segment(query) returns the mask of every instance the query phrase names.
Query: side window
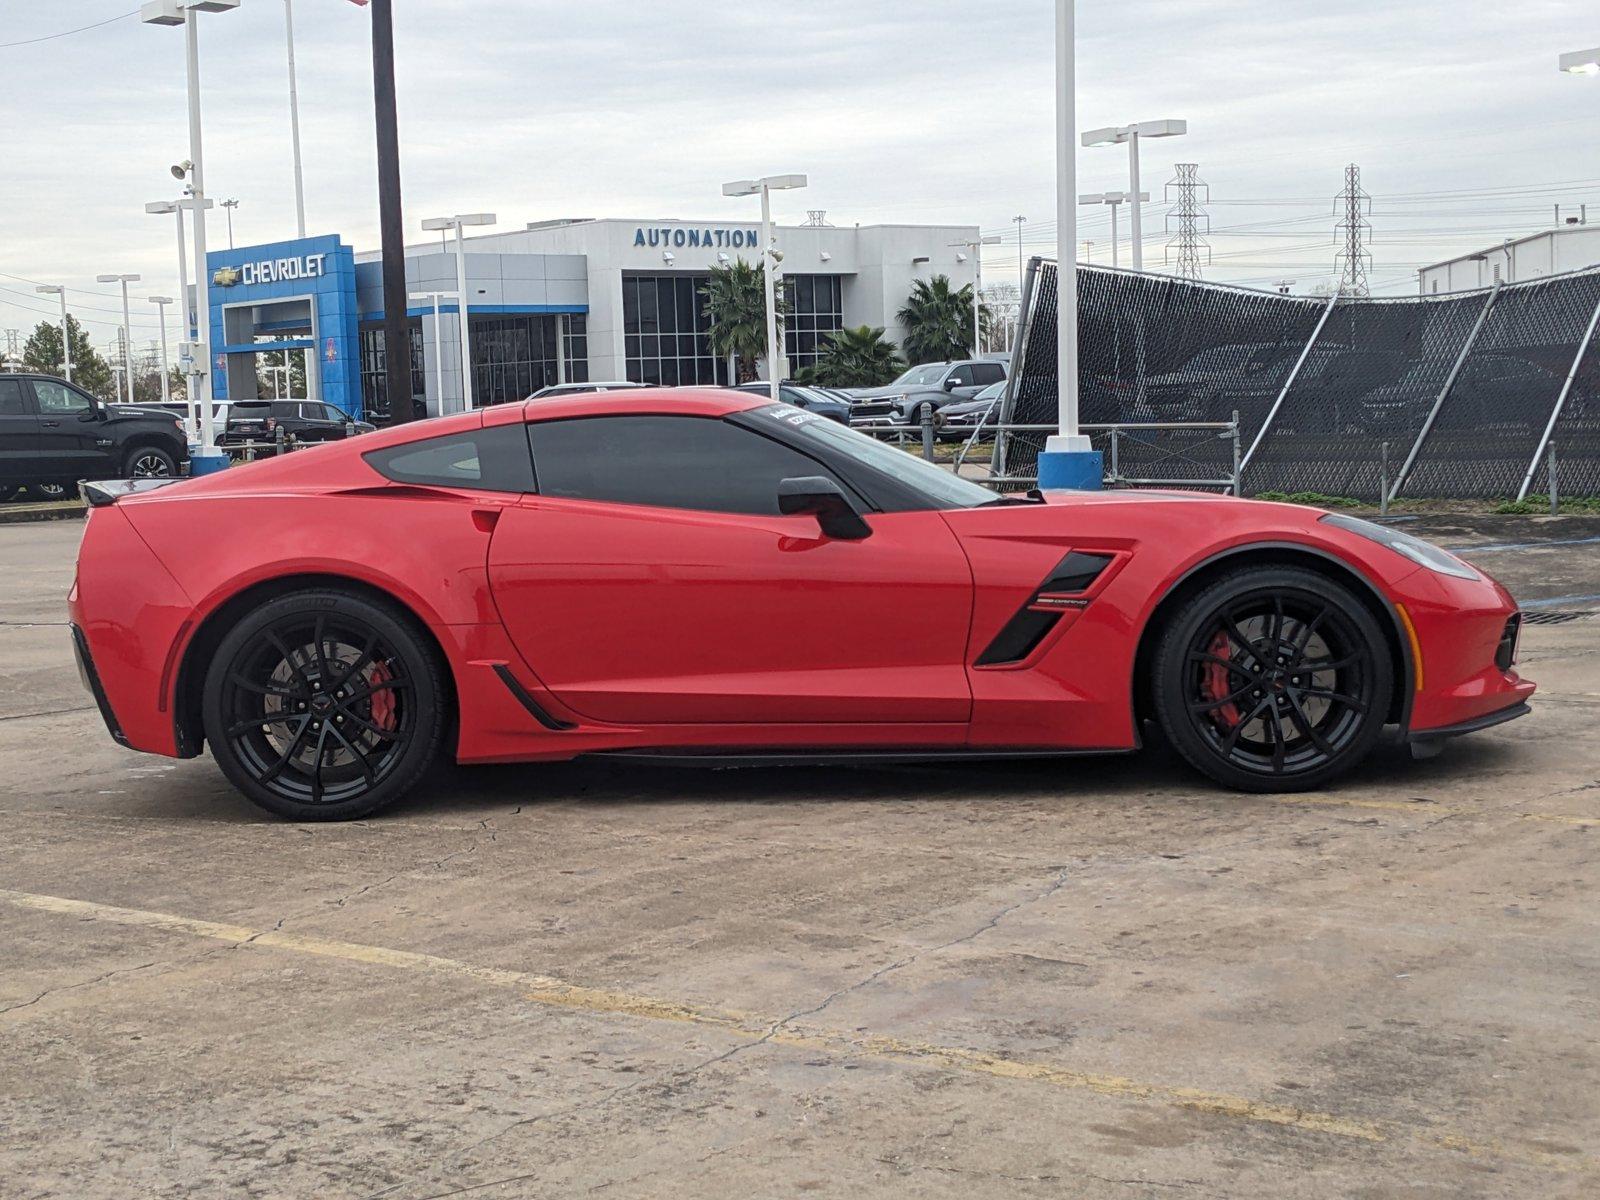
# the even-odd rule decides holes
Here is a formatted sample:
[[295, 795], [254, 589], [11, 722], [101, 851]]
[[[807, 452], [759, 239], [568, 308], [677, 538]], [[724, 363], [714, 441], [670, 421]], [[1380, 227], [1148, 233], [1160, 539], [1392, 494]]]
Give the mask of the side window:
[[531, 423], [528, 428], [540, 493], [548, 496], [754, 515], [778, 515], [777, 486], [785, 478], [832, 475], [821, 463], [767, 438], [712, 417], [652, 416], [587, 417]]
[[953, 368], [946, 381], [960, 387], [970, 386], [974, 383], [973, 368], [969, 365], [963, 365]]
[[0, 377], [0, 416], [21, 416], [30, 415], [24, 396], [21, 380], [7, 380]]
[[986, 386], [1003, 381], [1005, 377], [1003, 368], [997, 363], [977, 363], [972, 368], [973, 377], [975, 383]]
[[362, 457], [383, 476], [395, 482], [516, 493], [534, 492], [534, 479], [525, 425], [517, 423], [435, 438], [368, 452]]
[[48, 416], [74, 415], [91, 409], [94, 405], [88, 397], [64, 383], [52, 380], [35, 380], [33, 384], [36, 401], [41, 415]]

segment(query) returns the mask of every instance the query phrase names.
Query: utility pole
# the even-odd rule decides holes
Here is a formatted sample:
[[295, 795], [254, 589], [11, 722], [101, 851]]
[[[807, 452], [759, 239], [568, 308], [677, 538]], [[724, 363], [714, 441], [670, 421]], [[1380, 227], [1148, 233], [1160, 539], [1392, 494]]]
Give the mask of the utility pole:
[[1203, 251], [1206, 265], [1211, 261], [1211, 249], [1201, 236], [1202, 222], [1205, 232], [1209, 233], [1209, 217], [1200, 207], [1199, 193], [1203, 188], [1205, 202], [1209, 202], [1209, 188], [1197, 176], [1198, 163], [1179, 163], [1175, 165], [1176, 176], [1166, 184], [1166, 199], [1176, 201], [1166, 216], [1167, 231], [1172, 235], [1167, 244], [1167, 261], [1171, 263], [1176, 248], [1175, 274], [1182, 279], [1197, 280], [1201, 278], [1201, 256]]
[[411, 387], [411, 365], [398, 138], [392, 0], [372, 0], [372, 48], [380, 217], [386, 393], [390, 423], [418, 419]]
[[1013, 218], [1013, 222], [1017, 225], [1018, 265], [1018, 284], [1019, 298], [1025, 289], [1025, 257], [1023, 247], [1023, 226], [1027, 220], [1026, 216], [1018, 215]]
[[1339, 278], [1338, 288], [1341, 295], [1364, 297], [1369, 294], [1367, 274], [1372, 255], [1365, 249], [1365, 242], [1370, 239], [1371, 225], [1367, 218], [1371, 210], [1371, 198], [1361, 187], [1359, 166], [1352, 163], [1345, 169], [1345, 188], [1336, 199], [1341, 219], [1336, 228], [1340, 246], [1335, 265]]

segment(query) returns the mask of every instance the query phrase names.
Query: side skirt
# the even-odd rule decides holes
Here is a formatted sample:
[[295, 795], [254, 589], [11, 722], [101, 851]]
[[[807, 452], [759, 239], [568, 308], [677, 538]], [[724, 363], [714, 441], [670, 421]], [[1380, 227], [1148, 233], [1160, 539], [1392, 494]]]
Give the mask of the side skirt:
[[793, 766], [876, 766], [954, 762], [1010, 761], [1125, 755], [1136, 752], [1129, 748], [1101, 749], [913, 749], [892, 751], [837, 749], [753, 751], [734, 749], [683, 750], [642, 748], [591, 752], [576, 756], [579, 760], [597, 759], [620, 760], [651, 765], [726, 768]]

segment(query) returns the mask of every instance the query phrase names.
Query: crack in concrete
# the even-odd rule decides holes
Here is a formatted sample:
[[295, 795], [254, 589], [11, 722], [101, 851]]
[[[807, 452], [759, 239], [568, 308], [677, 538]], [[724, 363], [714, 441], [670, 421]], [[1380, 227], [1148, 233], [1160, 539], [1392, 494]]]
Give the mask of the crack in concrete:
[[0, 1017], [36, 1005], [47, 997], [62, 992], [90, 987], [115, 977], [169, 964], [174, 960], [161, 959], [129, 968], [121, 968], [105, 972], [90, 979], [49, 987], [40, 992], [30, 1000], [0, 1009]]

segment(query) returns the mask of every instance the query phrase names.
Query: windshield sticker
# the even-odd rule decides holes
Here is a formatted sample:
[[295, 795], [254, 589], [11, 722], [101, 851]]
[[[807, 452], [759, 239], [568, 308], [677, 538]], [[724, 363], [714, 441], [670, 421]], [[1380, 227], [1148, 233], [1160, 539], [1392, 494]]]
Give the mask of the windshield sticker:
[[783, 403], [766, 406], [762, 411], [770, 415], [775, 419], [791, 426], [797, 427], [811, 422], [818, 419], [818, 414], [805, 411]]

